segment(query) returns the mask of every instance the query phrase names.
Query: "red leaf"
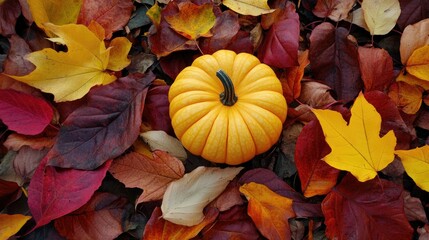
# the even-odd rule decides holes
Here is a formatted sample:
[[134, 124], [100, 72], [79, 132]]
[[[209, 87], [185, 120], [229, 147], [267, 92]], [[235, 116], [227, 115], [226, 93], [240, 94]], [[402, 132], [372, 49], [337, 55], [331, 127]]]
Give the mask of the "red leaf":
[[362, 90], [363, 84], [360, 78], [360, 72], [358, 58], [357, 44], [349, 40], [348, 37], [349, 30], [342, 27], [335, 28], [332, 24], [326, 22], [317, 26], [312, 32], [310, 36], [310, 50], [309, 57], [312, 69], [316, 79], [320, 80], [336, 91], [338, 99], [348, 101], [353, 100], [359, 93]]
[[95, 192], [91, 199], [83, 206], [70, 214], [55, 220], [55, 227], [61, 235], [68, 239], [113, 239], [119, 236], [123, 232], [122, 225], [122, 220], [126, 218], [127, 211], [134, 207], [124, 198], [108, 193], [101, 193]]
[[239, 206], [237, 205], [227, 211], [220, 213], [216, 222], [214, 225], [209, 227], [207, 231], [203, 231], [203, 239], [244, 239], [249, 240], [262, 238], [257, 230], [255, 225], [252, 220], [247, 214], [247, 207], [244, 205]]
[[258, 54], [258, 58], [263, 62], [269, 65], [281, 68], [296, 66], [298, 65], [298, 58], [299, 36], [300, 30], [299, 26], [300, 24], [298, 15], [295, 11], [295, 7], [293, 3], [287, 1], [287, 5], [283, 14], [278, 21], [273, 24], [267, 34], [260, 48], [260, 52]]
[[11, 202], [15, 200], [19, 192], [18, 190], [20, 189], [19, 185], [15, 182], [6, 181], [2, 179], [0, 179], [0, 212], [5, 207]]
[[45, 101], [43, 99], [37, 98], [29, 94], [19, 92], [9, 89], [4, 90], [0, 89], [0, 118], [9, 129], [25, 135], [35, 135], [41, 133], [50, 122], [53, 116], [53, 111], [50, 105]]
[[399, 0], [401, 11], [401, 13], [397, 21], [398, 26], [403, 30], [408, 25], [416, 23], [424, 19], [425, 19], [429, 18], [429, 0]]
[[161, 130], [171, 135], [175, 135], [171, 125], [171, 120], [169, 114], [169, 109], [168, 92], [170, 87], [167, 85], [159, 85], [150, 88], [147, 94], [145, 104], [143, 115], [143, 121], [149, 123], [153, 130]]
[[84, 0], [82, 6], [77, 22], [88, 26], [91, 21], [95, 21], [101, 25], [105, 30], [105, 35], [107, 39], [110, 39], [114, 31], [121, 30], [128, 22], [131, 16], [131, 14], [134, 8], [133, 1], [129, 0], [109, 0], [105, 1], [93, 0]]
[[328, 154], [331, 150], [328, 144], [326, 143], [324, 134], [319, 122], [317, 120], [313, 120], [303, 128], [296, 142], [295, 155], [295, 161], [300, 181], [301, 181], [301, 186], [304, 196], [309, 197], [327, 194], [336, 184], [338, 176], [340, 171], [328, 165], [322, 158]]
[[7, 36], [15, 33], [15, 27], [17, 19], [21, 13], [21, 10], [19, 2], [15, 0], [5, 0], [4, 2], [0, 4], [0, 35]]
[[112, 161], [108, 161], [99, 168], [93, 171], [89, 171], [70, 169], [63, 169], [47, 166], [48, 157], [45, 157], [35, 172], [28, 188], [28, 204], [31, 212], [36, 222], [36, 227], [42, 226], [48, 223], [52, 220], [63, 216], [79, 208], [89, 201], [95, 190], [97, 190], [105, 176]]
[[194, 59], [199, 56], [195, 51], [177, 51], [179, 52], [174, 52], [165, 57], [163, 57], [159, 60], [162, 69], [170, 78], [175, 79], [180, 72], [186, 67], [191, 65]]
[[393, 66], [393, 61], [391, 57], [387, 51], [383, 49], [375, 48], [358, 47], [359, 63], [360, 71], [362, 75], [362, 78], [366, 91], [370, 91], [375, 90], [384, 91], [388, 86], [394, 79]]
[[404, 201], [401, 195], [402, 191], [401, 187], [389, 181], [382, 179], [375, 179], [365, 182], [360, 182], [349, 173], [343, 179], [325, 198], [322, 204], [322, 208], [325, 218], [325, 223], [327, 227], [326, 232], [327, 238], [350, 239], [389, 239], [393, 236], [397, 239], [412, 239], [413, 229], [409, 224], [404, 212]]
[[111, 84], [91, 89], [87, 96], [87, 104], [79, 108], [69, 115], [61, 127], [57, 141], [51, 150], [50, 159], [48, 165], [69, 168], [90, 170], [98, 167], [108, 160], [117, 157], [133, 144], [138, 137], [141, 123], [141, 118], [143, 110], [143, 104], [146, 94], [148, 85], [154, 80], [155, 76], [151, 73], [146, 75], [136, 74], [125, 77], [117, 80]]

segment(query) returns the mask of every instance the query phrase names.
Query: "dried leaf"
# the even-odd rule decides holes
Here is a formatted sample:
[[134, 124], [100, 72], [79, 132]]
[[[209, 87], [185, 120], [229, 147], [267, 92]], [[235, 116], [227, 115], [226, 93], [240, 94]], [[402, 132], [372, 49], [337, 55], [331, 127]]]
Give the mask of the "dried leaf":
[[427, 173], [429, 170], [429, 145], [425, 145], [425, 146], [409, 150], [395, 150], [395, 154], [399, 156], [407, 174], [414, 180], [418, 187], [424, 190], [429, 192], [429, 183], [427, 180]]
[[268, 239], [291, 239], [291, 234], [288, 221], [289, 218], [295, 217], [295, 214], [292, 208], [292, 200], [277, 194], [264, 185], [255, 183], [248, 183], [240, 187], [240, 191], [244, 194], [249, 202], [248, 205], [248, 213], [254, 222], [259, 231]]
[[31, 216], [27, 216], [20, 214], [8, 215], [10, 214], [0, 214], [0, 239], [8, 239], [16, 234], [29, 219], [31, 219]]
[[369, 91], [376, 90], [383, 91], [390, 85], [394, 78], [393, 67], [393, 62], [392, 58], [387, 51], [383, 49], [374, 48], [358, 47], [359, 64], [360, 70], [365, 89], [365, 91]]
[[363, 10], [365, 21], [367, 25], [370, 30], [371, 35], [384, 35], [391, 31], [394, 27], [398, 18], [399, 18], [401, 11], [400, 5], [398, 0], [363, 0], [361, 5]]
[[187, 158], [187, 154], [182, 144], [178, 139], [173, 137], [169, 135], [163, 131], [146, 131], [148, 132], [141, 133], [140, 136], [150, 147], [152, 151], [157, 150], [161, 150], [167, 152], [173, 156], [178, 158], [182, 160], [184, 160]]
[[161, 207], [163, 214], [163, 218], [173, 223], [188, 226], [193, 226], [202, 222], [204, 218], [203, 211], [204, 207], [222, 193], [230, 181], [243, 169], [242, 167], [234, 168], [224, 168], [226, 169], [214, 168], [198, 167], [190, 173], [186, 174], [180, 179], [173, 182], [167, 187]]
[[179, 160], [162, 151], [153, 151], [153, 158], [152, 158], [133, 152], [123, 156], [113, 162], [111, 167], [109, 170], [113, 176], [130, 188], [137, 187], [144, 190], [142, 195], [138, 198], [137, 203], [152, 201], [162, 199], [163, 196], [167, 187], [171, 182], [181, 178], [184, 174], [185, 170], [182, 162]]
[[165, 132], [170, 135], [175, 134], [171, 125], [171, 119], [169, 115], [169, 108], [168, 93], [170, 86], [168, 85], [160, 85], [154, 86], [152, 85], [149, 89], [146, 97], [144, 110], [143, 115], [143, 122], [146, 122], [150, 124], [152, 130], [160, 130]]
[[169, 15], [165, 16], [165, 20], [169, 23], [174, 30], [183, 36], [191, 40], [194, 40], [200, 37], [206, 37], [211, 36], [210, 29], [215, 25], [216, 18], [213, 12], [213, 5], [209, 3], [204, 4], [199, 6], [191, 2], [183, 2], [178, 4], [179, 13], [176, 15]]
[[416, 49], [424, 46], [429, 44], [429, 19], [426, 19], [414, 24], [406, 26], [401, 36], [400, 43], [400, 50], [401, 62], [405, 65], [412, 54]]
[[404, 208], [405, 214], [407, 217], [408, 221], [420, 221], [425, 223], [429, 222], [428, 221], [425, 210], [420, 199], [415, 197], [412, 197], [410, 193], [405, 191], [404, 191], [402, 195], [403, 195], [404, 203]]
[[429, 18], [429, 1], [427, 0], [399, 0], [401, 9], [401, 13], [398, 19], [397, 23], [400, 28], [403, 29], [410, 25], [410, 24], [414, 24], [424, 19], [425, 19]]
[[301, 93], [301, 81], [304, 75], [304, 71], [307, 66], [310, 63], [308, 59], [308, 55], [309, 51], [307, 50], [298, 54], [298, 62], [299, 66], [291, 67], [286, 69], [284, 73], [280, 78], [281, 84], [282, 82], [283, 94], [288, 102], [286, 103], [290, 103], [299, 97]]
[[352, 115], [348, 125], [339, 112], [328, 110], [313, 110], [321, 125], [327, 142], [332, 150], [324, 159], [331, 166], [341, 170], [345, 170], [350, 172], [361, 182], [367, 181], [372, 179], [377, 175], [377, 171], [384, 169], [394, 158], [394, 151], [396, 144], [396, 138], [392, 130], [380, 138], [379, 134], [381, 126], [381, 119], [380, 115], [372, 105], [368, 103], [362, 93], [356, 99], [351, 111]]
[[411, 85], [405, 82], [396, 82], [390, 86], [388, 94], [393, 101], [404, 113], [411, 114], [415, 114], [420, 108], [422, 101], [423, 89], [416, 85]]
[[425, 45], [425, 46], [415, 49], [409, 58], [406, 64], [406, 70], [411, 74], [423, 80], [429, 81], [429, 45]]
[[[29, 73], [34, 70], [34, 65], [25, 59], [25, 56], [31, 52], [29, 45], [25, 41], [25, 40], [16, 35], [12, 35], [9, 39], [10, 47], [7, 58], [4, 62], [3, 69], [4, 67], [4, 73], [12, 75], [25, 75]], [[25, 93], [30, 93], [29, 91]], [[17, 90], [19, 89], [14, 89]]]
[[340, 21], [345, 19], [348, 15], [355, 3], [355, 0], [321, 0], [317, 1], [316, 5], [312, 11], [314, 15], [321, 18], [325, 18], [327, 17], [334, 21]]
[[[89, 92], [90, 88], [96, 85], [105, 85], [114, 81], [116, 77], [106, 72], [109, 61], [109, 53], [110, 49], [106, 49], [103, 41], [98, 39], [96, 35], [83, 25], [70, 24], [61, 26], [50, 24], [45, 24], [46, 28], [59, 36], [59, 40], [65, 43], [68, 49], [67, 52], [58, 52], [49, 48], [34, 52], [28, 55], [27, 59], [36, 65], [36, 69], [28, 75], [22, 76], [10, 76], [15, 79], [26, 83], [40, 89], [45, 92], [53, 93], [57, 102], [75, 100], [81, 98]], [[126, 68], [125, 63], [121, 68]]]
[[0, 35], [6, 36], [10, 35], [15, 34], [15, 28], [16, 22], [21, 12], [20, 9], [20, 5], [18, 1], [14, 0], [4, 0], [2, 1], [4, 2], [0, 1]]
[[274, 9], [270, 9], [270, 8], [267, 3], [267, 0], [248, 0], [244, 1], [236, 0], [223, 0], [222, 3], [229, 8], [234, 11], [240, 14], [245, 15], [259, 16], [260, 15], [270, 13], [276, 10]]

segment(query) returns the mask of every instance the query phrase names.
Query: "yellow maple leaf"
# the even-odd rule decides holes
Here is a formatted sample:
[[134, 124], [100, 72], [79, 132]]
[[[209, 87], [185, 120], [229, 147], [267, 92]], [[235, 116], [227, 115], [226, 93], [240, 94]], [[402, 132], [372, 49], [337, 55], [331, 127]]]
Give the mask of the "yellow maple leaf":
[[8, 214], [0, 214], [0, 239], [8, 239], [18, 232], [22, 227], [30, 218], [32, 217], [19, 214], [10, 215]]
[[401, 11], [400, 4], [398, 0], [363, 0], [361, 6], [363, 11], [365, 22], [370, 31], [371, 35], [384, 35], [391, 31], [394, 27], [398, 18], [399, 18]]
[[264, 185], [253, 182], [251, 182], [240, 187], [239, 191], [244, 194], [248, 201], [248, 214], [252, 219], [259, 231], [268, 239], [290, 239], [291, 235], [288, 220], [290, 218], [295, 217], [295, 213], [292, 208], [293, 201], [274, 192]]
[[189, 39], [194, 40], [201, 36], [205, 37], [212, 36], [209, 32], [214, 25], [216, 20], [216, 18], [213, 12], [213, 5], [208, 3], [199, 6], [191, 2], [184, 2], [178, 4], [179, 12], [178, 14], [165, 16], [165, 19], [176, 32]]
[[409, 150], [398, 150], [394, 153], [399, 156], [406, 172], [415, 182], [417, 186], [424, 190], [429, 192], [429, 183], [428, 179], [429, 165], [429, 145], [425, 145], [425, 146]]
[[407, 72], [408, 72], [413, 75], [420, 79], [424, 80], [429, 81], [429, 45], [425, 45], [425, 46], [415, 49], [409, 58], [407, 62], [406, 67]]
[[54, 35], [50, 31], [45, 28], [44, 24], [49, 22], [57, 25], [61, 25], [73, 23], [76, 23], [82, 4], [83, 0], [63, 0], [59, 1], [45, 0], [28, 0], [29, 9], [32, 15], [33, 19], [37, 26], [45, 31], [48, 36], [53, 37]]
[[384, 169], [388, 164], [394, 160], [394, 150], [396, 143], [396, 138], [392, 130], [382, 137], [379, 136], [381, 125], [381, 119], [380, 115], [372, 105], [366, 101], [362, 93], [356, 99], [354, 104], [351, 109], [352, 116], [348, 125], [339, 112], [328, 110], [320, 110], [314, 109], [312, 110], [318, 119], [322, 127], [326, 141], [332, 150], [324, 159], [328, 164], [335, 168], [351, 172], [359, 181], [364, 182], [372, 179], [377, 175], [377, 171]]
[[15, 79], [54, 95], [56, 102], [70, 101], [82, 98], [94, 85], [105, 85], [117, 80], [115, 76], [106, 70], [118, 71], [126, 67], [131, 62], [126, 58], [131, 45], [126, 38], [118, 38], [111, 43], [112, 48], [106, 48], [104, 41], [100, 39], [84, 25], [70, 24], [59, 26], [49, 23], [45, 25], [48, 30], [52, 32], [59, 37], [52, 40], [67, 45], [67, 52], [58, 51], [48, 48], [28, 54], [26, 59], [36, 65], [36, 69], [27, 75], [23, 76], [9, 76]]
[[275, 11], [275, 9], [270, 9], [270, 8], [267, 3], [267, 0], [223, 0], [222, 3], [229, 8], [234, 11], [240, 14], [245, 15], [258, 16], [264, 14], [270, 13]]

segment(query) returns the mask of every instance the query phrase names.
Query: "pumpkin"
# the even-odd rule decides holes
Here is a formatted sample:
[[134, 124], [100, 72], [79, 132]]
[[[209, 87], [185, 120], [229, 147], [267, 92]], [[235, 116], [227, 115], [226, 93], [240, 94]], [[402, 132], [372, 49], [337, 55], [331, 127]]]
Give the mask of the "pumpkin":
[[268, 150], [277, 142], [282, 131], [282, 126], [287, 114], [287, 104], [282, 92], [282, 85], [272, 69], [258, 60], [255, 56], [247, 53], [237, 53], [227, 50], [220, 50], [210, 55], [204, 55], [196, 58], [192, 64], [181, 71], [177, 76], [170, 88], [168, 97], [170, 102], [169, 114], [172, 120], [172, 126], [176, 135], [187, 150], [212, 162], [236, 165], [251, 160], [255, 155], [260, 154]]

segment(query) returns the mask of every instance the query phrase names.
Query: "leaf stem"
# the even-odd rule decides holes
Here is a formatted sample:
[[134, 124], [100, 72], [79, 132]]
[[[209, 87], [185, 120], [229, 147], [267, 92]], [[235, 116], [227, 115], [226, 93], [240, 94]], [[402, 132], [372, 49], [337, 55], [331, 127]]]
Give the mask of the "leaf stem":
[[230, 78], [223, 70], [218, 70], [216, 73], [216, 75], [220, 80], [222, 83], [224, 87], [224, 93], [223, 91], [220, 95], [220, 99], [223, 105], [224, 104], [226, 106], [230, 106], [234, 105], [237, 101], [238, 98], [237, 97], [234, 90], [234, 86], [231, 79]]

